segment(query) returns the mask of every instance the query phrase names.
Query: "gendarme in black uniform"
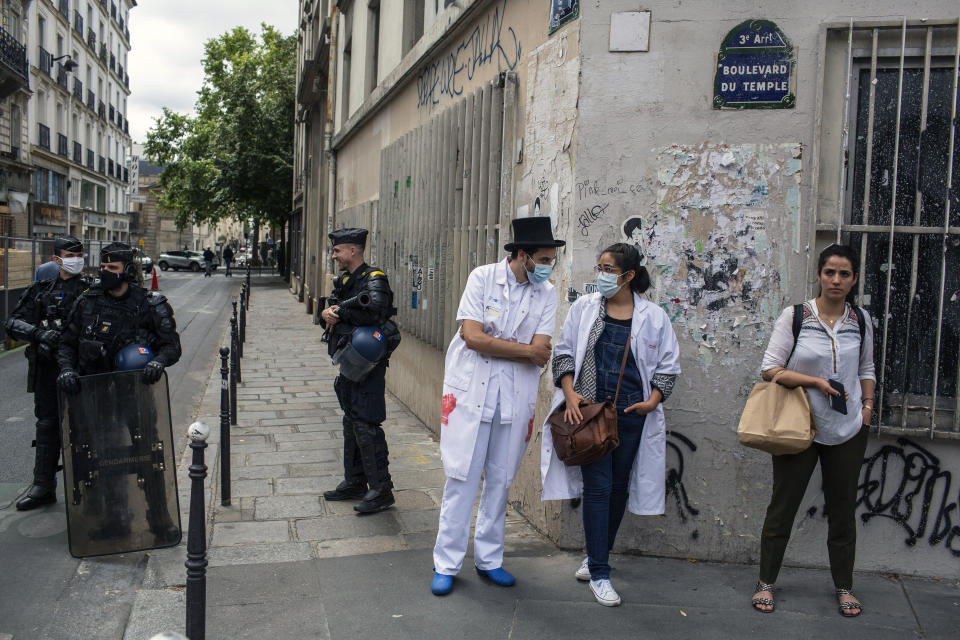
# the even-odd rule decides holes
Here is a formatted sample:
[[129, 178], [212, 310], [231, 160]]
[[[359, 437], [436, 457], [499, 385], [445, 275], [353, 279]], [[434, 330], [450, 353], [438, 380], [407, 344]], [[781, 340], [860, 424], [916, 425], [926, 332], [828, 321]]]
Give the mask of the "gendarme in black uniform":
[[[390, 352], [399, 342], [399, 332], [390, 318], [397, 312], [393, 305], [393, 295], [386, 275], [378, 269], [363, 263], [351, 273], [343, 273], [335, 279], [333, 295], [329, 300], [331, 307], [340, 306], [336, 313], [339, 320], [329, 332], [328, 349], [331, 356], [349, 342], [351, 334], [356, 327], [375, 326], [387, 337], [388, 353], [362, 381], [354, 382], [341, 375], [337, 376], [334, 386], [344, 415], [343, 422], [345, 479], [335, 490], [325, 492], [324, 497], [329, 500], [363, 499], [355, 508], [359, 513], [373, 513], [393, 505], [392, 484], [388, 469], [388, 449], [381, 423], [385, 420], [385, 373]], [[329, 234], [332, 246], [343, 244], [356, 245], [363, 249], [368, 231], [361, 229], [342, 229]], [[366, 303], [365, 309], [344, 303], [362, 295]]]
[[34, 283], [24, 293], [5, 324], [7, 335], [19, 340], [29, 342], [26, 352], [29, 364], [27, 389], [34, 393], [36, 422], [35, 461], [33, 485], [25, 496], [17, 502], [17, 510], [27, 510], [56, 501], [56, 471], [61, 449], [57, 386], [56, 382], [59, 371], [55, 357], [61, 333], [74, 302], [90, 285], [90, 281], [80, 273], [83, 267], [83, 257], [77, 256], [64, 258], [61, 252], [82, 253], [83, 245], [79, 239], [66, 236], [56, 239], [54, 247], [61, 269], [55, 278]]
[[[113, 274], [101, 268], [101, 282], [80, 296], [66, 324], [56, 358], [62, 371], [58, 382], [66, 393], [75, 393], [80, 389], [78, 376], [116, 371], [116, 354], [130, 344], [146, 345], [154, 356], [144, 369], [143, 375], [146, 382], [153, 383], [161, 378], [164, 368], [175, 364], [181, 356], [181, 348], [172, 309], [165, 297], [155, 292], [151, 293], [134, 283], [132, 248], [128, 245], [116, 242], [106, 246], [101, 252], [101, 263], [123, 262], [124, 274]], [[110, 292], [122, 289], [125, 283], [127, 288], [121, 295], [115, 296]]]

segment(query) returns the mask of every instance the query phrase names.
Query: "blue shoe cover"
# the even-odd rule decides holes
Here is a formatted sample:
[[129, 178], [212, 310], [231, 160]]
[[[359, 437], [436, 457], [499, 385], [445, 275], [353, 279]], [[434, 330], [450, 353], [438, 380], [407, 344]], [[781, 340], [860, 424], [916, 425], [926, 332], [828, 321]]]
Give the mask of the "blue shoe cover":
[[435, 572], [431, 584], [431, 592], [435, 595], [440, 596], [449, 594], [452, 590], [453, 584], [453, 576], [440, 574]]
[[488, 579], [496, 585], [506, 587], [515, 585], [515, 580], [514, 576], [501, 567], [496, 569], [486, 570], [476, 568], [477, 574]]

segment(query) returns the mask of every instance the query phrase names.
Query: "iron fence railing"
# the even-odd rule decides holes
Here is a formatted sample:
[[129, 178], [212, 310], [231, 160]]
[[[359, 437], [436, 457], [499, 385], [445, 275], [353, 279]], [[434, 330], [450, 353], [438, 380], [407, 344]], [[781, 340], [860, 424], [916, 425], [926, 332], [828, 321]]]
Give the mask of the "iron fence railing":
[[4, 29], [0, 27], [0, 61], [26, 80], [28, 79], [28, 65], [26, 55], [26, 48], [11, 34]]

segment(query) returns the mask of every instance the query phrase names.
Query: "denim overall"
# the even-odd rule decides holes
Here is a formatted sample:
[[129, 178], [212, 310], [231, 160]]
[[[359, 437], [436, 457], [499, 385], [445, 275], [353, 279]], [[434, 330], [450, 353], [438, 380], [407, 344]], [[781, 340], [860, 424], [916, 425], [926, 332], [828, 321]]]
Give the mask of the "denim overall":
[[[625, 368], [616, 405], [618, 422], [619, 446], [600, 460], [581, 466], [583, 482], [583, 520], [590, 573], [593, 580], [610, 578], [609, 555], [626, 508], [630, 475], [642, 435], [645, 417], [634, 412], [623, 414], [624, 409], [645, 399], [641, 375], [631, 349]], [[614, 400], [624, 349], [630, 338], [630, 320], [616, 321], [607, 316], [604, 321], [604, 329], [595, 346], [595, 356], [597, 368], [597, 401]]]

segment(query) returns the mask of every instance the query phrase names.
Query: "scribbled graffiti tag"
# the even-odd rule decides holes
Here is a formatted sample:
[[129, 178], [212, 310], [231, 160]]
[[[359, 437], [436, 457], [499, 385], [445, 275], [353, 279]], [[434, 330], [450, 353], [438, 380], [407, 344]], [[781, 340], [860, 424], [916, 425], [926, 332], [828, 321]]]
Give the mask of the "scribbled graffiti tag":
[[675, 431], [667, 431], [668, 466], [666, 474], [665, 490], [667, 495], [673, 496], [681, 522], [686, 522], [689, 516], [698, 516], [700, 511], [691, 504], [683, 482], [684, 464], [684, 447], [691, 452], [697, 451], [697, 446], [687, 437]]
[[502, 4], [474, 27], [455, 49], [427, 66], [417, 79], [418, 107], [437, 105], [444, 96], [449, 98], [463, 95], [464, 77], [471, 81], [480, 69], [495, 63], [498, 72], [514, 70], [520, 60], [522, 45], [513, 27], [505, 27], [505, 17], [507, 0], [503, 0]]
[[864, 460], [859, 490], [858, 505], [864, 507], [860, 517], [864, 524], [877, 517], [890, 519], [900, 525], [907, 534], [905, 542], [908, 546], [914, 546], [918, 540], [925, 538], [930, 546], [942, 545], [956, 557], [960, 557], [960, 526], [953, 524], [953, 518], [957, 516], [960, 493], [952, 486], [952, 473], [941, 468], [940, 459], [924, 448], [904, 438], [899, 438], [895, 445], [886, 445]]

